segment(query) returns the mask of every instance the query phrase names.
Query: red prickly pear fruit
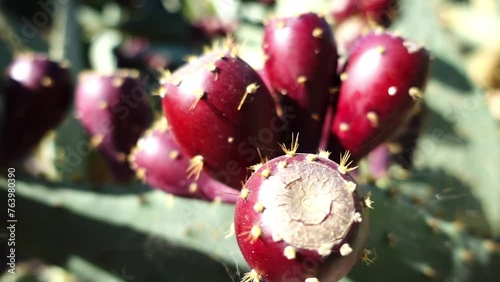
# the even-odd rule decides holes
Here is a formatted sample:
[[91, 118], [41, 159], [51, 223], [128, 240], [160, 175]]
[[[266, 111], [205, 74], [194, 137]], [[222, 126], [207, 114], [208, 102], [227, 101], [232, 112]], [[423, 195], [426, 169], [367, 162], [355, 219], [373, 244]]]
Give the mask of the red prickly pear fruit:
[[333, 20], [338, 24], [343, 22], [353, 16], [360, 15], [368, 22], [385, 27], [389, 26], [398, 14], [398, 0], [332, 0], [331, 3]]
[[194, 177], [188, 177], [186, 172], [190, 165], [189, 158], [185, 156], [179, 147], [172, 134], [165, 118], [159, 121], [138, 140], [137, 145], [132, 151], [129, 158], [132, 167], [135, 171], [137, 177], [147, 183], [152, 187], [179, 196], [190, 198], [195, 198], [209, 200], [214, 200], [219, 199], [223, 202], [234, 204], [238, 197], [238, 191], [223, 184], [210, 177], [207, 173], [201, 172], [199, 179], [195, 180]]
[[345, 71], [341, 74], [342, 84], [341, 84], [337, 109], [331, 129], [329, 149], [334, 152], [349, 150], [356, 161], [363, 157], [380, 144], [393, 136], [397, 131], [420, 106], [430, 67], [430, 54], [424, 47], [403, 38], [384, 32], [372, 32], [360, 40], [353, 49], [346, 65]]
[[280, 94], [281, 106], [286, 110], [297, 115], [291, 123], [288, 130], [294, 133], [299, 133], [302, 138], [301, 152], [317, 152], [322, 130], [323, 123], [329, 100], [329, 89], [335, 76], [338, 56], [332, 30], [324, 18], [314, 13], [306, 13], [295, 17], [277, 18], [269, 20], [266, 24], [264, 36], [263, 47], [266, 58], [264, 67], [272, 86], [273, 91]]
[[263, 81], [265, 86], [266, 86], [270, 93], [273, 98], [277, 99], [278, 94], [277, 94], [273, 91], [272, 84], [268, 75], [265, 70], [266, 69], [258, 69], [257, 72]]
[[141, 135], [149, 127], [152, 117], [150, 102], [147, 91], [138, 79], [139, 73], [135, 70], [122, 69], [112, 74], [102, 74], [90, 71], [81, 73], [76, 90], [76, 99], [75, 103], [76, 115], [83, 127], [89, 134], [92, 147], [98, 148], [108, 164], [112, 177], [117, 181], [130, 181], [134, 176], [134, 172], [130, 167], [127, 157]]
[[331, 0], [330, 3], [331, 9], [331, 13], [332, 17], [335, 22], [335, 24], [339, 24], [353, 16], [354, 16], [359, 13], [359, 9], [360, 3], [363, 0]]
[[271, 81], [270, 81], [269, 77], [266, 72], [265, 69], [258, 69], [257, 72], [263, 81], [265, 86], [266, 86], [274, 100], [276, 109], [277, 115], [281, 117], [283, 114], [282, 112], [283, 110], [280, 103], [280, 94], [278, 94], [273, 90]]
[[203, 168], [218, 180], [234, 188], [241, 189], [241, 182], [247, 178], [247, 168], [254, 164], [259, 162], [259, 154], [271, 154], [278, 151], [278, 130], [281, 122], [276, 113], [273, 99], [259, 75], [251, 66], [237, 56], [237, 48], [228, 43], [226, 47], [209, 51], [176, 71], [171, 76], [162, 86], [163, 101], [164, 111], [173, 133], [180, 146], [192, 159], [191, 174], [198, 174]]
[[359, 260], [366, 245], [369, 234], [369, 216], [368, 209], [371, 205], [371, 199], [361, 199], [354, 179], [347, 173], [351, 170], [346, 164], [347, 158], [343, 159], [340, 165], [328, 159], [328, 152], [322, 151], [318, 154], [295, 153], [296, 147], [285, 154], [261, 165], [244, 185], [236, 205], [234, 221], [236, 238], [241, 252], [252, 271], [246, 274], [244, 281], [258, 281], [262, 279], [268, 282], [293, 281], [337, 281], [348, 273]]
[[6, 87], [3, 94], [5, 116], [4, 127], [0, 135], [0, 164], [7, 164], [23, 157], [34, 148], [48, 131], [58, 126], [65, 117], [73, 99], [73, 85], [70, 71], [66, 62], [60, 63], [50, 60], [47, 55], [39, 53], [17, 55], [7, 69], [7, 78]]
[[398, 16], [399, 10], [398, 0], [364, 0], [364, 3], [362, 7], [361, 12], [366, 18], [368, 22], [372, 22], [384, 27], [388, 27], [396, 18]]
[[322, 127], [321, 139], [318, 145], [318, 150], [324, 150], [328, 147], [329, 141], [331, 135], [330, 130], [336, 110], [338, 99], [341, 81], [339, 75], [335, 75], [333, 80], [329, 89], [330, 97], [327, 109]]
[[[364, 34], [368, 33], [371, 29], [368, 23], [361, 17], [357, 16], [353, 16], [339, 24], [336, 24], [335, 29], [335, 37], [338, 51], [341, 56], [347, 56], [350, 50], [360, 38], [362, 38]], [[338, 63], [338, 69], [343, 67], [343, 64]]]

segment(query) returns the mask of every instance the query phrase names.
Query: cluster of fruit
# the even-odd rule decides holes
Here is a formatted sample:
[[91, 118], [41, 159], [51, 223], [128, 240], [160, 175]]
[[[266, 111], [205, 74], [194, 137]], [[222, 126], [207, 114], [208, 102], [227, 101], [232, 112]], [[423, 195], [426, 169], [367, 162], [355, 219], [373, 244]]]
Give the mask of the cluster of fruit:
[[[166, 71], [159, 79], [164, 116], [149, 129], [153, 117], [149, 92], [143, 84], [137, 71], [123, 69], [112, 74], [86, 72], [81, 74], [74, 92], [76, 116], [89, 134], [91, 144], [101, 152], [116, 180], [128, 181], [136, 176], [155, 188], [180, 196], [235, 204], [235, 230], [239, 246], [252, 271], [243, 278], [247, 281], [292, 281], [335, 281], [346, 275], [364, 253], [369, 230], [368, 210], [372, 203], [368, 194], [362, 195], [356, 188], [356, 180], [349, 175], [351, 162], [357, 162], [400, 130], [419, 108], [428, 75], [430, 56], [424, 46], [378, 28], [358, 38], [346, 54], [346, 60], [341, 60], [332, 28], [325, 17], [312, 13], [304, 13], [295, 17], [273, 18], [266, 22], [263, 43], [265, 62], [263, 70], [256, 70], [239, 57], [239, 45], [231, 39], [213, 46], [172, 73]], [[68, 69], [40, 54], [18, 56], [9, 68], [5, 99], [6, 111], [0, 159], [3, 164], [11, 162], [36, 145], [45, 133], [61, 121], [73, 98], [73, 87]], [[336, 13], [337, 17], [365, 13], [346, 5], [346, 13]], [[381, 21], [387, 24], [388, 17], [381, 17]]]

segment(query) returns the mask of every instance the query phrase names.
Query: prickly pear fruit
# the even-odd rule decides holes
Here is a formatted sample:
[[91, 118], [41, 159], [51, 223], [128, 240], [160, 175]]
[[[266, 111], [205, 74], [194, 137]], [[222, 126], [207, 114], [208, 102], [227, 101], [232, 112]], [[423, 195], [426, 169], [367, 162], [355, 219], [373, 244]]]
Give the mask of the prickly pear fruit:
[[321, 137], [322, 127], [330, 95], [329, 90], [336, 71], [338, 56], [332, 31], [325, 19], [314, 13], [305, 13], [297, 17], [277, 18], [268, 21], [265, 28], [263, 47], [266, 58], [264, 67], [272, 86], [273, 91], [282, 94], [280, 98], [282, 108], [297, 115], [290, 125], [289, 131], [300, 134], [302, 138], [301, 152], [317, 152], [319, 141]]
[[398, 0], [332, 0], [331, 3], [333, 18], [337, 24], [343, 22], [353, 16], [360, 15], [367, 21], [386, 27], [390, 25], [398, 13]]
[[237, 49], [231, 43], [227, 43], [226, 47], [212, 50], [177, 70], [162, 86], [164, 111], [173, 133], [180, 146], [191, 158], [192, 168], [191, 173], [196, 175], [204, 168], [220, 181], [234, 188], [241, 188], [241, 183], [247, 177], [247, 168], [254, 164], [259, 162], [259, 149], [262, 154], [268, 154], [278, 151], [278, 133], [281, 122], [277, 116], [274, 105], [274, 101], [259, 75], [253, 68], [237, 56]]
[[360, 5], [357, 0], [332, 0], [330, 1], [331, 11], [331, 15], [335, 22], [335, 24], [338, 24], [359, 13], [359, 7]]
[[424, 47], [401, 37], [384, 32], [372, 32], [360, 40], [353, 48], [344, 71], [341, 76], [342, 81], [337, 109], [331, 129], [332, 135], [330, 139], [329, 150], [336, 152], [340, 150], [348, 150], [352, 153], [354, 160], [359, 160], [377, 146], [391, 137], [419, 107], [421, 101], [428, 75], [430, 62], [430, 54]]
[[275, 93], [273, 90], [272, 83], [265, 69], [258, 69], [257, 72], [263, 81], [265, 86], [267, 87], [270, 92], [271, 96], [277, 100], [277, 96], [280, 94]]
[[[339, 55], [343, 56], [347, 56], [350, 50], [360, 38], [371, 30], [371, 28], [367, 22], [363, 18], [359, 16], [353, 16], [346, 20], [341, 23], [335, 25], [335, 36], [336, 42], [338, 49]], [[342, 69], [343, 65], [339, 63], [337, 69]]]
[[71, 75], [66, 63], [60, 63], [50, 60], [47, 55], [39, 53], [17, 55], [7, 69], [7, 83], [4, 95], [5, 125], [0, 135], [0, 164], [6, 164], [21, 158], [37, 145], [46, 133], [60, 124], [64, 118], [71, 103], [73, 94], [73, 85], [71, 79]]
[[199, 179], [195, 181], [194, 177], [188, 177], [187, 172], [189, 165], [189, 159], [183, 153], [173, 137], [169, 127], [165, 118], [160, 120], [139, 139], [136, 146], [132, 151], [129, 158], [131, 164], [136, 173], [137, 177], [148, 183], [152, 187], [176, 195], [184, 197], [212, 200], [220, 199], [221, 201], [229, 203], [235, 203], [238, 196], [238, 191], [223, 184], [215, 180], [205, 173], [201, 172]]
[[118, 181], [127, 181], [133, 179], [134, 173], [128, 162], [127, 157], [141, 135], [150, 125], [152, 113], [148, 93], [138, 78], [138, 71], [122, 69], [112, 74], [102, 74], [95, 72], [83, 72], [80, 76], [76, 91], [76, 98], [75, 105], [77, 118], [90, 136], [91, 145], [98, 148], [108, 163], [113, 178]]
[[[272, 87], [272, 84], [267, 74], [265, 69], [258, 69], [257, 72], [263, 81], [265, 86], [269, 91], [271, 95], [274, 100], [277, 114], [280, 117], [284, 116], [283, 115], [283, 109], [280, 103], [281, 95], [281, 94], [276, 93]], [[282, 131], [284, 132], [286, 128], [285, 126]]]
[[328, 152], [322, 151], [318, 154], [295, 153], [296, 146], [291, 150], [287, 150], [286, 155], [278, 157], [262, 164], [248, 180], [241, 191], [235, 210], [235, 234], [241, 251], [252, 271], [246, 274], [243, 281], [258, 281], [262, 279], [268, 282], [289, 281], [337, 281], [348, 273], [353, 265], [357, 263], [365, 247], [369, 232], [369, 216], [367, 206], [371, 206], [370, 198], [362, 199], [353, 179], [347, 172], [351, 171], [346, 164], [347, 159], [343, 160], [340, 165], [328, 159]]

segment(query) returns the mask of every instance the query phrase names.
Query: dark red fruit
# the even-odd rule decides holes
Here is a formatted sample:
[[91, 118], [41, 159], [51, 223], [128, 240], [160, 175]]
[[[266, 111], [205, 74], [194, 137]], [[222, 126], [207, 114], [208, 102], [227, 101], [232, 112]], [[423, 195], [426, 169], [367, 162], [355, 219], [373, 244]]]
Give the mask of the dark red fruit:
[[48, 131], [58, 126], [64, 118], [71, 103], [73, 94], [73, 85], [71, 79], [71, 75], [66, 63], [61, 64], [51, 60], [44, 54], [24, 54], [16, 56], [7, 69], [7, 85], [3, 94], [5, 126], [0, 134], [0, 164], [8, 164], [28, 154], [40, 141]]
[[367, 21], [386, 27], [390, 25], [397, 16], [398, 12], [398, 0], [331, 0], [332, 16], [337, 24], [342, 22], [353, 16], [358, 15], [362, 16]]
[[266, 69], [258, 69], [257, 72], [263, 81], [265, 86], [267, 88], [274, 100], [277, 114], [281, 117], [283, 113], [281, 112], [283, 111], [282, 107], [280, 103], [281, 96], [282, 95], [277, 93], [273, 90], [271, 82], [265, 70]]
[[[342, 56], [348, 56], [349, 51], [362, 36], [370, 31], [371, 29], [368, 23], [361, 17], [357, 16], [353, 16], [339, 24], [335, 24], [335, 37], [338, 49], [339, 54]], [[343, 65], [339, 63], [337, 70], [338, 69], [343, 67]]]
[[329, 149], [334, 152], [349, 150], [355, 160], [359, 160], [377, 146], [391, 137], [419, 107], [428, 76], [430, 63], [430, 54], [424, 47], [400, 37], [384, 32], [373, 32], [360, 40], [353, 49], [346, 66], [345, 72], [341, 76], [343, 81], [341, 85], [337, 110], [331, 129], [332, 134]]
[[247, 281], [257, 281], [261, 278], [267, 282], [296, 281], [337, 281], [348, 273], [358, 261], [365, 247], [369, 233], [369, 218], [367, 206], [371, 206], [371, 201], [360, 197], [353, 179], [347, 172], [351, 170], [345, 164], [346, 159], [339, 165], [328, 159], [328, 153], [312, 154], [295, 154], [296, 146], [284, 156], [277, 157], [263, 164], [246, 182], [236, 205], [234, 222], [237, 241], [244, 258], [252, 269], [246, 276]]
[[308, 13], [293, 17], [272, 19], [266, 24], [263, 44], [264, 52], [266, 56], [265, 69], [271, 83], [273, 91], [282, 94], [280, 98], [282, 107], [298, 116], [291, 122], [289, 130], [294, 133], [300, 133], [302, 141], [301, 152], [317, 152], [321, 135], [322, 127], [329, 100], [329, 89], [332, 85], [336, 70], [338, 56], [332, 31], [325, 19], [313, 13]]
[[91, 144], [99, 149], [109, 165], [113, 178], [118, 181], [129, 181], [134, 175], [134, 171], [130, 168], [127, 158], [131, 150], [136, 144], [140, 136], [148, 127], [151, 121], [151, 108], [148, 93], [138, 78], [139, 73], [134, 70], [121, 70], [111, 75], [92, 72], [85, 72], [80, 75], [79, 81], [76, 91], [76, 115], [82, 125], [90, 136]]
[[263, 81], [265, 85], [268, 89], [271, 94], [276, 100], [279, 94], [278, 94], [273, 91], [272, 84], [268, 75], [265, 69], [258, 69], [257, 72]]
[[164, 118], [158, 122], [140, 138], [130, 155], [130, 162], [138, 177], [152, 187], [176, 195], [184, 197], [212, 200], [220, 199], [222, 202], [235, 203], [238, 197], [238, 191], [219, 182], [202, 172], [197, 180], [192, 176], [188, 178], [189, 159], [183, 153], [174, 139], [172, 135], [166, 120]]
[[183, 150], [192, 157], [193, 169], [192, 173], [197, 174], [204, 168], [220, 181], [234, 188], [241, 188], [241, 182], [245, 180], [248, 167], [259, 162], [259, 149], [262, 154], [277, 152], [278, 132], [280, 121], [275, 112], [273, 99], [257, 72], [237, 56], [235, 48], [228, 50], [216, 49], [205, 54], [177, 70], [163, 86], [161, 91], [164, 95], [163, 102], [165, 113], [176, 139]]
[[338, 24], [359, 13], [359, 6], [362, 4], [360, 3], [364, 0], [331, 0], [331, 13], [333, 18], [335, 22], [335, 24]]

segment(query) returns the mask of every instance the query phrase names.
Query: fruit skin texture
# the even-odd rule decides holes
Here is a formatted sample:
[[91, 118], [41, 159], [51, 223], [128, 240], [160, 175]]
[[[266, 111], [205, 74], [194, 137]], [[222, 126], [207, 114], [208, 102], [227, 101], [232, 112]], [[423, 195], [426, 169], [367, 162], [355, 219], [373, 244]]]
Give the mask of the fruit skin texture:
[[162, 85], [164, 111], [173, 133], [181, 148], [191, 157], [202, 156], [203, 168], [220, 181], [234, 188], [241, 189], [241, 183], [247, 177], [247, 168], [259, 162], [258, 148], [263, 155], [273, 154], [278, 151], [279, 129], [281, 122], [276, 113], [273, 99], [259, 75], [252, 67], [238, 57], [234, 49], [220, 49], [216, 48], [184, 66], [173, 73], [169, 80]]
[[149, 126], [151, 122], [151, 108], [148, 93], [138, 79], [139, 72], [132, 70], [122, 69], [112, 74], [102, 74], [95, 72], [85, 72], [80, 75], [76, 91], [76, 99], [75, 103], [76, 115], [83, 127], [89, 134], [91, 145], [98, 148], [107, 162], [113, 177], [116, 181], [129, 181], [135, 176], [127, 161], [127, 157], [141, 135]]
[[0, 164], [5, 165], [23, 157], [36, 146], [48, 131], [58, 126], [63, 120], [71, 104], [73, 93], [73, 86], [69, 69], [63, 64], [50, 60], [47, 55], [40, 53], [28, 53], [17, 55], [7, 69], [7, 76], [6, 87], [3, 94], [5, 119], [3, 129], [0, 133]]
[[371, 22], [386, 27], [390, 25], [398, 13], [398, 0], [331, 0], [332, 11], [332, 15], [336, 23], [338, 24], [343, 22], [351, 17], [358, 15], [364, 17], [367, 22]]
[[[365, 19], [359, 16], [354, 16], [347, 19], [341, 23], [335, 25], [335, 37], [338, 49], [339, 54], [342, 56], [347, 56], [350, 50], [363, 35], [371, 30], [369, 23], [367, 23]], [[343, 64], [339, 62], [337, 69], [342, 69]]]
[[172, 135], [172, 133], [164, 117], [151, 128], [138, 140], [137, 145], [132, 151], [130, 155], [130, 162], [138, 177], [152, 187], [178, 196], [208, 200], [214, 200], [219, 199], [223, 202], [235, 204], [239, 194], [238, 190], [233, 189], [217, 181], [204, 172], [201, 173], [199, 179], [195, 181], [194, 176], [188, 177], [187, 172], [189, 165], [189, 159], [182, 152]]
[[278, 94], [281, 106], [287, 111], [297, 115], [291, 124], [288, 132], [284, 136], [292, 136], [288, 133], [300, 133], [301, 139], [301, 152], [309, 152], [316, 153], [321, 135], [322, 127], [329, 99], [329, 89], [334, 81], [338, 57], [336, 46], [332, 31], [325, 19], [313, 13], [306, 13], [296, 17], [278, 18], [270, 20], [265, 27], [263, 47], [266, 58], [264, 69], [271, 83], [272, 90]]
[[336, 152], [344, 150], [349, 150], [355, 160], [359, 160], [377, 146], [392, 137], [397, 131], [420, 106], [429, 71], [430, 61], [430, 54], [425, 48], [414, 43], [388, 33], [373, 32], [358, 41], [351, 53], [344, 72], [342, 76], [343, 80], [340, 89], [337, 111], [332, 124], [329, 150]]
[[[236, 236], [240, 249], [247, 263], [267, 282], [288, 281], [303, 281], [307, 278], [315, 277], [321, 281], [337, 281], [348, 273], [353, 265], [358, 261], [367, 241], [369, 230], [369, 219], [368, 212], [354, 186], [355, 182], [348, 174], [343, 174], [338, 171], [339, 166], [324, 155], [314, 155], [299, 154], [280, 156], [265, 163], [246, 182], [236, 206], [234, 219]], [[350, 253], [341, 255], [339, 250], [346, 251], [346, 242], [352, 249]], [[326, 246], [320, 253], [319, 246]], [[282, 165], [286, 160], [286, 168]], [[288, 259], [285, 254], [292, 255]], [[313, 161], [310, 156], [316, 156]], [[301, 224], [306, 221], [308, 225]]]

